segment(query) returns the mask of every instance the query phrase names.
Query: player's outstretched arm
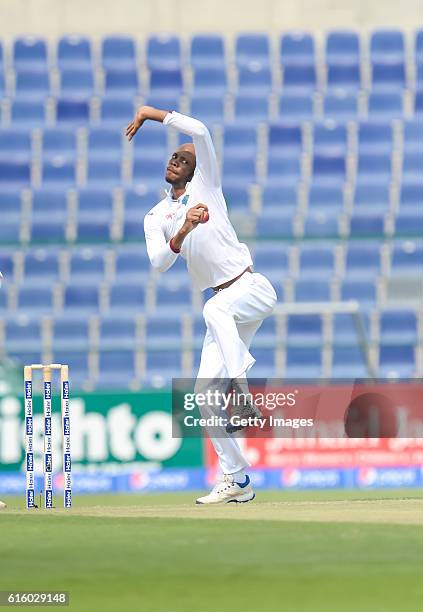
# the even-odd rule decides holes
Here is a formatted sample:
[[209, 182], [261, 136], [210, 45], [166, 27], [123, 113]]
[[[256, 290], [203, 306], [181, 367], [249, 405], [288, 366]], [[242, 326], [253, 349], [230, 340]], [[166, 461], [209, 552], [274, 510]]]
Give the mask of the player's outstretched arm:
[[131, 141], [137, 132], [142, 126], [146, 120], [151, 120], [163, 123], [164, 119], [169, 113], [169, 111], [160, 110], [153, 107], [147, 106], [141, 106], [137, 111], [135, 117], [129, 124], [126, 129], [126, 135], [129, 141]]

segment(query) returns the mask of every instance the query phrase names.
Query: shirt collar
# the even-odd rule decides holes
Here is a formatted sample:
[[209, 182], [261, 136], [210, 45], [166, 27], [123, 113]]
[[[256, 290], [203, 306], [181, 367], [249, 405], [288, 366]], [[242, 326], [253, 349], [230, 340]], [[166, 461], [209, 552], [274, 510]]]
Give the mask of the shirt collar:
[[165, 190], [165, 192], [167, 196], [172, 202], [176, 202], [181, 203], [185, 205], [187, 203], [184, 199], [189, 197], [191, 189], [191, 182], [187, 182], [185, 191], [184, 192], [177, 200], [173, 199], [172, 192], [172, 187], [169, 188]]

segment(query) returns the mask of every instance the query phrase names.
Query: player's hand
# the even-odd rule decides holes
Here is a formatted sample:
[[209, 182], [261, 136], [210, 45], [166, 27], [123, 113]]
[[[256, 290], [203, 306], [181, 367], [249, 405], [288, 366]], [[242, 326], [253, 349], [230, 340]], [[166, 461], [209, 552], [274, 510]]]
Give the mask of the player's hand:
[[141, 127], [147, 118], [143, 110], [142, 106], [137, 112], [134, 118], [128, 125], [126, 129], [126, 136], [128, 139], [128, 141], [131, 141], [137, 132]]
[[208, 208], [206, 204], [200, 203], [195, 206], [191, 208], [187, 211], [185, 223], [187, 231], [190, 231], [195, 228], [199, 224], [204, 222], [204, 213], [208, 213]]

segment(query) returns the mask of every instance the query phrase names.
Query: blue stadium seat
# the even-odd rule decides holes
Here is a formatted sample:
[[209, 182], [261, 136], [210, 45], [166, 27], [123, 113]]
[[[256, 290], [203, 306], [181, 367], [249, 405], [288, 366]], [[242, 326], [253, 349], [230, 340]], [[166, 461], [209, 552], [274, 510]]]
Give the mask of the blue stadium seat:
[[309, 278], [324, 278], [329, 280], [332, 276], [334, 268], [334, 253], [332, 247], [316, 246], [310, 246], [304, 245], [301, 249], [299, 264], [299, 275], [302, 280]]
[[66, 224], [62, 218], [55, 216], [48, 218], [47, 222], [45, 218], [41, 219], [37, 218], [33, 219], [30, 228], [30, 237], [32, 243], [65, 243], [65, 238]]
[[115, 124], [119, 126], [125, 125], [125, 122], [129, 123], [134, 114], [135, 109], [132, 98], [106, 97], [101, 100], [100, 112], [101, 122], [106, 123]]
[[193, 68], [210, 68], [223, 67], [225, 64], [225, 59], [224, 38], [219, 34], [199, 34], [192, 37], [190, 45], [190, 63]]
[[350, 94], [355, 93], [361, 88], [361, 71], [360, 64], [354, 61], [352, 62], [340, 63], [338, 62], [334, 63], [332, 62], [328, 63], [327, 70], [327, 85], [330, 92], [336, 89], [341, 89], [348, 92]]
[[119, 350], [102, 350], [99, 354], [99, 366], [101, 387], [105, 387], [122, 388], [124, 391], [135, 377], [135, 353], [131, 350]]
[[33, 286], [27, 285], [19, 287], [17, 298], [17, 304], [19, 312], [32, 313], [37, 313], [38, 315], [50, 313], [53, 308], [53, 294], [52, 287], [47, 284], [41, 285], [37, 283], [37, 284]]
[[275, 360], [275, 352], [274, 348], [254, 347], [251, 352], [256, 360], [256, 362], [248, 373], [248, 377], [250, 380], [256, 378], [270, 378], [275, 377], [276, 373]]
[[11, 122], [22, 126], [26, 124], [32, 128], [42, 126], [45, 122], [45, 108], [44, 101], [17, 99], [12, 102], [11, 107]]
[[14, 185], [17, 186], [24, 187], [29, 185], [31, 176], [31, 170], [29, 161], [16, 159], [13, 159], [9, 161], [5, 160], [0, 160], [0, 184], [3, 189], [5, 185], [10, 186]]
[[256, 232], [258, 237], [278, 239], [282, 237], [292, 237], [293, 233], [293, 220], [290, 211], [286, 212], [282, 208], [280, 212], [276, 213], [273, 207], [269, 212], [265, 211], [257, 218], [256, 227]]
[[160, 90], [157, 94], [153, 93], [152, 95], [147, 96], [146, 100], [146, 104], [154, 107], [159, 108], [170, 111], [180, 111], [181, 100], [180, 95], [181, 91], [175, 96], [172, 90]]
[[158, 187], [164, 183], [164, 179], [166, 163], [162, 157], [158, 157], [158, 158], [146, 156], [142, 158], [135, 158], [133, 165], [133, 179], [151, 187]]
[[309, 188], [308, 197], [309, 209], [313, 211], [336, 211], [341, 212], [344, 206], [344, 195], [342, 185], [330, 185], [318, 183], [312, 183]]
[[81, 69], [90, 67], [92, 61], [91, 40], [86, 37], [78, 35], [67, 35], [60, 38], [58, 42], [57, 55], [57, 59], [60, 69]]
[[235, 99], [235, 115], [236, 121], [244, 120], [247, 122], [253, 122], [266, 121], [269, 113], [269, 104], [267, 99], [261, 95], [243, 94], [238, 94]]
[[88, 281], [94, 285], [100, 283], [103, 279], [105, 271], [105, 263], [103, 253], [91, 248], [84, 248], [70, 254], [69, 268], [69, 272], [72, 282], [84, 281]]
[[418, 119], [412, 120], [404, 121], [403, 124], [404, 152], [418, 151], [423, 151], [423, 121]]
[[423, 58], [423, 30], [421, 29], [420, 29], [416, 31], [415, 36], [414, 46], [415, 58], [416, 62], [420, 62]]
[[181, 348], [182, 336], [182, 327], [180, 314], [176, 313], [167, 313], [165, 316], [159, 313], [156, 313], [148, 315], [146, 323], [146, 336], [147, 346], [149, 349], [156, 348]]
[[278, 107], [279, 115], [282, 120], [289, 120], [291, 119], [296, 122], [300, 121], [309, 120], [313, 117], [313, 100], [310, 95], [306, 95], [287, 93], [283, 93], [279, 98]]
[[247, 214], [249, 214], [251, 205], [249, 187], [245, 184], [252, 181], [255, 169], [251, 169], [252, 174], [241, 175], [245, 178], [240, 178], [239, 174], [237, 179], [233, 179], [232, 183], [228, 180], [224, 180], [224, 195], [229, 211], [237, 210], [238, 211], [244, 209]]
[[397, 91], [405, 87], [405, 66], [402, 60], [401, 61], [393, 60], [381, 60], [372, 62], [372, 84], [373, 88], [378, 88], [387, 90], [390, 89]]
[[373, 152], [377, 153], [382, 152], [388, 152], [392, 151], [392, 137], [393, 139], [392, 126], [388, 123], [379, 123], [362, 121], [358, 124], [358, 139], [359, 149], [363, 152]]
[[3, 274], [4, 278], [10, 278], [13, 282], [14, 268], [14, 263], [13, 254], [9, 250], [5, 251], [0, 251], [0, 270]]
[[304, 347], [310, 346], [319, 347], [321, 346], [323, 340], [322, 331], [322, 318], [319, 314], [301, 315], [292, 314], [287, 317], [287, 342], [289, 347], [297, 346]]
[[71, 68], [63, 69], [60, 73], [60, 91], [62, 96], [77, 96], [83, 98], [87, 98], [94, 94], [95, 87], [94, 74], [91, 68], [89, 67], [84, 69], [80, 68]]
[[54, 363], [65, 363], [69, 365], [69, 369], [72, 374], [72, 389], [77, 390], [82, 387], [89, 377], [89, 359], [88, 361], [89, 353], [85, 350], [58, 350], [53, 351], [53, 359]]
[[256, 153], [257, 143], [257, 131], [256, 126], [236, 123], [226, 124], [224, 128], [224, 132], [223, 136], [224, 140], [224, 150], [226, 155], [233, 156], [253, 157]]
[[358, 64], [360, 61], [360, 38], [357, 32], [346, 30], [333, 30], [328, 33], [327, 36], [325, 45], [327, 62], [337, 62], [341, 63], [348, 62], [355, 62]]
[[169, 384], [171, 378], [180, 376], [181, 370], [181, 354], [180, 350], [152, 350], [147, 352], [146, 363], [147, 377], [151, 378], [154, 377], [162, 378], [164, 383], [165, 382]]
[[276, 322], [276, 318], [273, 316], [271, 316], [266, 318], [260, 326], [255, 335], [253, 339], [252, 346], [252, 351], [255, 352], [256, 347], [260, 348], [269, 347], [273, 347], [275, 342], [279, 339], [278, 336]]
[[179, 38], [175, 35], [160, 34], [149, 36], [147, 44], [147, 65], [150, 70], [173, 69], [179, 68], [181, 64], [181, 46]]
[[155, 95], [159, 95], [159, 93], [170, 92], [173, 96], [177, 93], [180, 94], [183, 88], [183, 75], [181, 69], [155, 69], [150, 72], [150, 92]]
[[191, 98], [191, 107], [190, 111], [191, 115], [202, 121], [207, 125], [211, 125], [214, 123], [222, 123], [224, 119], [224, 101], [221, 96], [212, 96], [205, 94], [194, 94]]
[[80, 311], [86, 314], [98, 312], [99, 306], [99, 288], [89, 283], [74, 282], [70, 283], [64, 288], [64, 309], [72, 311]]
[[268, 152], [269, 156], [287, 156], [300, 155], [302, 148], [302, 132], [300, 124], [280, 123], [270, 124], [268, 130], [268, 142], [269, 148]]
[[309, 211], [305, 220], [304, 227], [304, 236], [310, 238], [312, 237], [317, 238], [334, 238], [339, 236], [339, 226], [338, 213], [339, 212], [327, 209], [323, 211]]
[[18, 69], [25, 68], [47, 67], [47, 48], [46, 41], [33, 35], [16, 38], [13, 44], [13, 59], [14, 67]]
[[135, 67], [136, 61], [136, 52], [134, 40], [128, 36], [121, 35], [119, 36], [107, 36], [102, 40], [101, 49], [102, 63], [104, 68], [111, 68], [118, 69], [131, 68]]
[[404, 34], [402, 31], [398, 30], [379, 29], [374, 31], [371, 36], [370, 43], [370, 53], [371, 59], [376, 61], [389, 59], [392, 60], [403, 60], [405, 55], [404, 40]]
[[416, 210], [413, 214], [408, 211], [400, 211], [397, 216], [395, 220], [395, 229], [397, 237], [408, 236], [413, 236], [418, 238], [422, 235], [423, 227], [423, 213]]
[[419, 151], [413, 151], [405, 151], [403, 156], [402, 175], [402, 179], [407, 182], [412, 181], [417, 181], [422, 178], [421, 172], [423, 161], [423, 150]]
[[124, 94], [127, 97], [136, 95], [139, 89], [139, 80], [137, 70], [135, 68], [115, 69], [110, 68], [105, 70], [105, 90], [107, 94], [118, 94], [121, 98]]
[[47, 283], [57, 282], [59, 278], [59, 257], [57, 249], [48, 249], [42, 248], [25, 253], [23, 264], [23, 272], [25, 280], [34, 281], [44, 281]]
[[255, 247], [254, 252], [254, 265], [256, 270], [260, 272], [266, 273], [266, 271], [280, 273], [281, 277], [288, 272], [289, 261], [288, 256], [288, 250], [285, 245], [278, 243], [262, 243], [258, 242]]
[[13, 188], [9, 190], [4, 188], [0, 193], [0, 223], [10, 221], [19, 221], [21, 216], [22, 208], [21, 193], [19, 188]]
[[273, 82], [271, 69], [268, 65], [257, 62], [243, 66], [238, 69], [238, 91], [241, 93], [252, 93], [264, 95], [271, 92], [273, 88]]
[[136, 346], [137, 335], [135, 319], [133, 317], [121, 316], [118, 314], [109, 314], [101, 318], [99, 325], [99, 344], [101, 348], [109, 350], [114, 349], [134, 349]]
[[88, 141], [87, 145], [88, 151], [88, 156], [90, 160], [96, 160], [121, 159], [122, 153], [122, 146], [123, 142], [122, 129], [100, 126], [102, 127], [91, 127], [88, 131]]
[[350, 235], [355, 238], [362, 237], [376, 237], [380, 238], [384, 236], [385, 222], [384, 212], [377, 212], [372, 210], [363, 212], [361, 209], [358, 213], [354, 211], [350, 221]]
[[67, 217], [68, 209], [68, 202], [67, 193], [59, 186], [55, 186], [51, 187], [43, 187], [32, 191], [32, 218], [35, 220], [43, 221], [54, 219], [61, 220], [64, 224]]
[[88, 166], [87, 175], [88, 183], [94, 184], [97, 183], [106, 184], [106, 183], [118, 185], [122, 179], [122, 166], [121, 159], [117, 157], [118, 158], [100, 159], [96, 158], [88, 160]]
[[399, 199], [401, 210], [407, 210], [407, 209], [411, 211], [416, 210], [420, 207], [423, 202], [423, 183], [419, 180], [406, 180], [401, 185]]
[[31, 142], [31, 133], [27, 128], [21, 129], [23, 128], [4, 128], [0, 130], [0, 154], [2, 162], [10, 162], [15, 159], [18, 161], [26, 161], [30, 160], [31, 156], [32, 143]]
[[357, 300], [362, 307], [373, 305], [376, 299], [376, 288], [373, 280], [365, 280], [347, 279], [342, 282], [341, 291], [341, 300]]
[[411, 343], [415, 344], [417, 341], [417, 321], [416, 312], [412, 310], [386, 310], [380, 314], [380, 318], [379, 323], [380, 327], [379, 332], [382, 343]]
[[294, 32], [290, 33], [286, 33], [281, 36], [279, 43], [279, 54], [282, 64], [288, 63], [292, 64], [296, 63], [301, 64], [313, 64], [315, 57], [315, 49], [314, 40], [311, 34], [304, 32]]
[[[332, 337], [333, 347], [338, 347], [342, 346], [347, 347], [354, 347], [359, 350], [361, 355], [360, 343], [361, 341], [358, 332], [356, 319], [351, 314], [343, 313], [335, 313], [332, 318]], [[367, 338], [369, 337], [370, 325], [368, 312], [361, 310], [360, 315], [361, 324], [364, 328]], [[360, 362], [363, 358], [362, 354], [359, 360]], [[341, 361], [342, 354], [341, 352], [339, 361]], [[345, 357], [349, 354], [347, 351]], [[336, 363], [335, 358], [333, 363]]]
[[138, 219], [142, 218], [153, 206], [159, 202], [162, 198], [158, 191], [146, 188], [140, 189], [135, 186], [134, 187], [124, 189], [123, 195], [125, 211], [125, 218], [127, 219], [131, 218]]
[[2, 96], [3, 97], [6, 93], [6, 88], [5, 77], [2, 63], [0, 62], [0, 93]]
[[139, 242], [145, 239], [143, 219], [125, 219], [123, 231], [123, 237], [124, 241], [135, 241]]
[[329, 121], [327, 122], [315, 124], [313, 128], [313, 147], [315, 153], [323, 154], [327, 153], [344, 154], [347, 147], [347, 132], [345, 124], [341, 124]]
[[370, 244], [355, 244], [353, 243], [348, 245], [345, 260], [345, 277], [349, 279], [365, 280], [369, 279], [376, 278], [380, 272], [380, 246], [378, 243]]
[[396, 343], [392, 344], [386, 343], [381, 343], [379, 354], [379, 376], [384, 377], [396, 377], [405, 378], [413, 376], [416, 370], [415, 347], [413, 343], [404, 343], [400, 344]]
[[89, 186], [84, 188], [80, 188], [77, 194], [78, 202], [78, 219], [102, 219], [104, 218], [113, 219], [113, 195], [110, 189], [106, 187], [97, 187]]
[[17, 350], [33, 350], [37, 351], [41, 345], [41, 326], [40, 321], [35, 318], [29, 318], [26, 316], [21, 316], [16, 318], [5, 320], [5, 346], [6, 352]]
[[325, 119], [339, 121], [356, 120], [358, 113], [358, 103], [357, 94], [349, 92], [347, 89], [335, 89], [335, 90], [326, 94], [323, 100], [323, 111]]
[[304, 92], [311, 92], [316, 89], [317, 85], [316, 69], [314, 64], [288, 64], [283, 67], [283, 86], [285, 90]]
[[46, 159], [62, 155], [65, 155], [70, 158], [76, 154], [76, 137], [75, 130], [65, 127], [55, 127], [53, 128], [48, 128], [43, 130], [42, 137], [42, 142], [43, 158]]
[[190, 309], [192, 305], [192, 293], [190, 284], [185, 278], [178, 280], [159, 279], [160, 281], [156, 288], [156, 309], [158, 310], [173, 309], [182, 307]]
[[110, 240], [111, 222], [109, 219], [86, 219], [78, 219], [77, 228], [77, 240], [80, 241], [92, 243], [101, 242], [107, 242]]
[[379, 152], [375, 153], [371, 152], [360, 152], [357, 161], [357, 180], [362, 181], [368, 180], [369, 182], [372, 180], [383, 184], [388, 185], [391, 179], [392, 167], [391, 152]]
[[330, 289], [328, 280], [308, 278], [306, 279], [298, 279], [295, 285], [295, 301], [302, 302], [326, 302], [330, 301]]
[[42, 173], [42, 179], [44, 184], [50, 183], [59, 183], [63, 186], [68, 186], [74, 184], [76, 179], [76, 171], [75, 160], [71, 158], [59, 155], [54, 157], [48, 158], [43, 160]]
[[116, 278], [122, 280], [122, 282], [127, 280], [128, 282], [133, 278], [139, 278], [144, 274], [148, 274], [150, 267], [150, 263], [147, 255], [144, 249], [140, 249], [139, 245], [131, 248], [126, 246], [117, 251], [115, 264], [116, 272]]
[[[168, 132], [159, 124], [152, 124], [146, 125], [137, 135], [133, 142], [135, 158], [140, 157], [145, 160], [146, 156], [146, 151], [148, 151], [148, 156], [151, 157], [160, 158], [164, 156], [163, 161], [165, 160], [168, 152]], [[164, 172], [164, 163], [162, 169]]]
[[274, 208], [281, 208], [288, 211], [292, 214], [295, 213], [298, 203], [298, 194], [296, 186], [288, 184], [289, 185], [281, 185], [280, 181], [273, 182], [268, 180], [268, 182], [264, 188], [261, 195], [262, 205], [265, 210], [268, 210]]
[[16, 71], [15, 80], [15, 89], [16, 97], [27, 99], [45, 99], [49, 93], [50, 89], [50, 80], [48, 71], [45, 69], [37, 69], [21, 69]]
[[253, 62], [258, 62], [263, 65], [268, 65], [270, 62], [270, 56], [269, 37], [265, 34], [259, 34], [251, 33], [249, 34], [240, 34], [236, 36], [235, 45], [235, 59], [238, 67], [243, 67], [247, 66]]
[[359, 346], [334, 346], [332, 353], [332, 365], [331, 376], [334, 378], [340, 378], [348, 380], [359, 378], [365, 378], [369, 376], [366, 360], [362, 350]]
[[369, 118], [375, 120], [390, 120], [402, 118], [403, 114], [403, 105], [402, 92], [398, 91], [392, 92], [386, 92], [374, 91], [369, 93], [368, 102], [368, 110]]
[[367, 212], [371, 213], [387, 211], [390, 205], [390, 195], [389, 184], [384, 180], [377, 182], [370, 177], [359, 179], [356, 183], [353, 198], [354, 210], [357, 212]]
[[200, 96], [221, 96], [226, 92], [228, 85], [226, 67], [222, 66], [223, 67], [209, 68], [198, 68], [193, 71], [193, 94]]
[[312, 347], [288, 346], [286, 353], [286, 365], [284, 374], [285, 378], [318, 378], [321, 376], [322, 366], [322, 360], [321, 347]]
[[56, 350], [84, 350], [88, 353], [89, 343], [89, 322], [87, 319], [79, 317], [72, 317], [68, 315], [57, 315], [52, 321], [52, 344]]
[[87, 99], [81, 98], [65, 97], [67, 98], [59, 98], [57, 101], [56, 114], [58, 122], [66, 122], [74, 124], [85, 124], [89, 119], [89, 112], [90, 114], [89, 102]]
[[222, 181], [224, 186], [230, 183], [237, 186], [254, 183], [256, 179], [256, 157], [251, 155], [240, 156], [227, 154], [224, 158], [223, 162]]
[[410, 274], [413, 275], [420, 274], [421, 267], [423, 264], [423, 244], [407, 241], [402, 243], [394, 245], [392, 252], [392, 258], [391, 266], [393, 274], [402, 276]]
[[301, 160], [296, 157], [273, 157], [269, 156], [267, 162], [267, 177], [270, 184], [283, 182], [285, 184], [291, 183], [295, 186], [300, 179], [302, 170], [301, 165]]
[[126, 311], [139, 312], [143, 309], [145, 302], [145, 289], [144, 284], [122, 281], [118, 280], [110, 287], [109, 298], [109, 306], [112, 311]]
[[321, 153], [315, 153], [313, 158], [312, 165], [313, 179], [326, 182], [341, 182], [345, 179], [346, 171], [346, 159], [342, 153], [323, 152]]

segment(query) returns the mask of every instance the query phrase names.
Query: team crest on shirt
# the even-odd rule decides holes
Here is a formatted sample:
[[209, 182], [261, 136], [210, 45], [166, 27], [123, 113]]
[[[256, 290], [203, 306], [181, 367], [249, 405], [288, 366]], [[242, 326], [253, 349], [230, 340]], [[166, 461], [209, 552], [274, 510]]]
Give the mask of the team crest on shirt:
[[185, 205], [187, 204], [189, 197], [189, 195], [185, 195], [183, 199], [182, 200], [182, 204]]

